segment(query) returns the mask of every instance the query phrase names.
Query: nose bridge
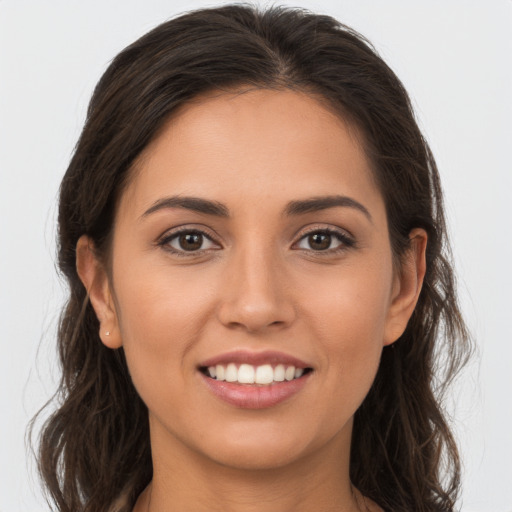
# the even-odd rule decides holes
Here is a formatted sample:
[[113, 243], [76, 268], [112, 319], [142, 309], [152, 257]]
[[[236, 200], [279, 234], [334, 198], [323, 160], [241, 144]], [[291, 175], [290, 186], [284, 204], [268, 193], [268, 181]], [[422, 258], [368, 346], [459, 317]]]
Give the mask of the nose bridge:
[[249, 331], [257, 331], [272, 326], [287, 325], [293, 318], [293, 307], [285, 292], [284, 288], [282, 263], [274, 247], [266, 239], [264, 243], [255, 236], [248, 236], [246, 242], [233, 249], [228, 268], [229, 276], [225, 283], [226, 288], [220, 310], [221, 321], [225, 324], [231, 326], [243, 326]]

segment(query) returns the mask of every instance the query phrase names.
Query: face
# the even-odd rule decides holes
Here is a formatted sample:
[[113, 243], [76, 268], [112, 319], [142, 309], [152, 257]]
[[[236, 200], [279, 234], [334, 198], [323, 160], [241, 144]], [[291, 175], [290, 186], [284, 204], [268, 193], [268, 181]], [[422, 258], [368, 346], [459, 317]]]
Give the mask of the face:
[[79, 264], [84, 281], [94, 282], [91, 298], [101, 323], [103, 341], [112, 348], [123, 345], [133, 382], [149, 410], [153, 452], [190, 453], [224, 465], [248, 468], [279, 467], [320, 452], [331, 453], [333, 447], [348, 451], [353, 417], [375, 378], [383, 346], [394, 341], [404, 329], [417, 297], [417, 287], [394, 273], [384, 201], [375, 183], [356, 132], [314, 99], [298, 92], [259, 90], [241, 93], [206, 96], [182, 109], [138, 159], [131, 180], [121, 198], [115, 220], [109, 280]]

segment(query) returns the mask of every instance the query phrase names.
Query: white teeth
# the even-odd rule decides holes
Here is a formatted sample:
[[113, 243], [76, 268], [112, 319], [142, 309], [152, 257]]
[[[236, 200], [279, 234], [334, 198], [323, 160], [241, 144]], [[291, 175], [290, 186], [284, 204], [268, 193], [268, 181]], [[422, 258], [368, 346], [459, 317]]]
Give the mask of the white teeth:
[[274, 369], [271, 364], [266, 364], [255, 367], [248, 364], [242, 364], [238, 367], [234, 362], [227, 365], [221, 365], [211, 366], [207, 368], [207, 373], [210, 377], [220, 381], [235, 382], [243, 384], [251, 384], [268, 385], [277, 382], [290, 381], [301, 377], [304, 373], [304, 368], [296, 368], [291, 365], [286, 367], [282, 364], [278, 364]]
[[228, 382], [236, 382], [238, 379], [238, 370], [235, 364], [233, 363], [228, 364], [228, 365], [226, 369], [225, 376], [225, 380]]
[[238, 382], [243, 383], [251, 384], [255, 382], [255, 370], [253, 366], [246, 364], [241, 364], [238, 370]]
[[258, 384], [269, 384], [273, 382], [274, 378], [274, 373], [273, 369], [271, 365], [267, 364], [268, 365], [264, 365], [256, 367], [255, 382]]
[[216, 365], [216, 379], [222, 381], [226, 380], [225, 379], [225, 370], [224, 366], [220, 365]]
[[293, 366], [288, 366], [285, 371], [285, 379], [288, 381], [290, 381], [294, 379], [295, 375], [295, 367]]
[[281, 382], [285, 380], [285, 369], [283, 365], [279, 363], [274, 370], [274, 381], [279, 382]]

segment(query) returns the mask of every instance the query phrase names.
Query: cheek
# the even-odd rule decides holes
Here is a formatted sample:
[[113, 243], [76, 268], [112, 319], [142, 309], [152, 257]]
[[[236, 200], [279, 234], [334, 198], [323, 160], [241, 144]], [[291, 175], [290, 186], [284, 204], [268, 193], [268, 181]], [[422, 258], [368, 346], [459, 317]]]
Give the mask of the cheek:
[[381, 259], [377, 258], [376, 262], [365, 260], [359, 264], [349, 265], [332, 274], [329, 279], [315, 279], [308, 287], [316, 292], [309, 294], [311, 300], [302, 302], [307, 305], [311, 319], [315, 321], [323, 339], [331, 339], [339, 344], [339, 346], [362, 351], [365, 345], [382, 344], [384, 331], [390, 303], [392, 280], [392, 268], [390, 259]]
[[[189, 268], [174, 268], [158, 257], [125, 258], [118, 257], [114, 271], [114, 288], [117, 300], [116, 307], [124, 343], [151, 341], [167, 347], [170, 338], [175, 339], [198, 327], [197, 315], [209, 306], [211, 292], [203, 284], [211, 282], [211, 276], [201, 275], [200, 271]], [[116, 281], [115, 276], [121, 276]]]
[[[326, 331], [319, 336], [323, 341], [323, 349], [328, 356], [328, 367], [333, 390], [336, 395], [357, 394], [353, 397], [356, 401], [363, 399], [369, 389], [377, 371], [383, 346], [384, 315], [371, 315], [361, 301], [347, 301], [339, 300], [337, 311], [332, 311], [324, 317], [325, 323], [322, 329]], [[376, 306], [375, 313], [380, 305], [370, 304]]]
[[114, 286], [116, 297], [116, 308], [123, 345], [128, 365], [134, 384], [146, 403], [163, 382], [179, 382], [187, 376], [183, 372], [190, 371], [190, 364], [184, 364], [191, 349], [199, 337], [210, 307], [209, 295], [197, 280], [184, 279], [157, 265], [143, 265], [139, 268], [131, 261], [129, 272], [119, 259], [116, 270], [118, 275], [123, 277]]
[[386, 322], [389, 306], [392, 278], [391, 261], [388, 266], [385, 259], [383, 265], [381, 259], [381, 265], [364, 265], [345, 269], [338, 274], [336, 279], [317, 281], [317, 292], [308, 305], [308, 315], [315, 328], [315, 335], [324, 358], [324, 364], [327, 369], [328, 383], [327, 387], [331, 402], [341, 407], [342, 402], [355, 412], [370, 388], [377, 372], [382, 351]]

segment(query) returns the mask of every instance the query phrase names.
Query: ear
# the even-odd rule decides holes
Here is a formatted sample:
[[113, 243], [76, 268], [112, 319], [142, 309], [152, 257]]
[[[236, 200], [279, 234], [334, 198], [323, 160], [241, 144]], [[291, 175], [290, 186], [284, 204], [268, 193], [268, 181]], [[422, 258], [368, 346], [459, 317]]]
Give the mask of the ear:
[[106, 270], [103, 264], [97, 257], [94, 250], [94, 245], [91, 239], [84, 234], [77, 242], [76, 251], [76, 265], [78, 274], [87, 291], [90, 300], [100, 324], [100, 329], [99, 336], [104, 345], [110, 348], [115, 349], [122, 346], [122, 342], [119, 329], [117, 315], [111, 291], [111, 287]]
[[426, 256], [427, 234], [424, 229], [416, 228], [409, 233], [409, 246], [402, 258], [401, 266], [394, 278], [393, 288], [391, 302], [388, 315], [384, 339], [384, 345], [389, 345], [396, 341], [403, 333], [412, 314], [416, 305], [422, 287], [426, 269]]

